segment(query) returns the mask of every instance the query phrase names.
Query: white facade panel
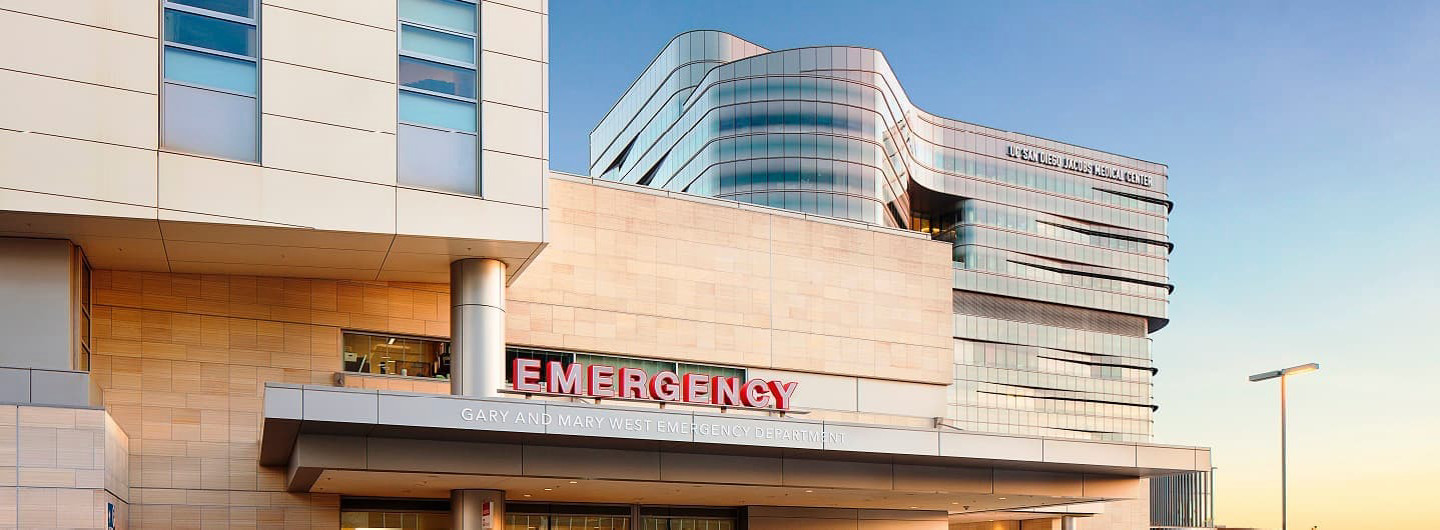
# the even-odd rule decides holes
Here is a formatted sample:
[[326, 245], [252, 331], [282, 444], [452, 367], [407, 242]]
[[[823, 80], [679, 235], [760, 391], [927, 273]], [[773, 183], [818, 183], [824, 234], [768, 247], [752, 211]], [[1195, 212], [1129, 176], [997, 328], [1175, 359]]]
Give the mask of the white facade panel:
[[544, 78], [542, 74], [544, 63], [494, 52], [485, 51], [481, 60], [481, 98], [486, 101], [530, 109], [544, 111]]
[[5, 70], [0, 70], [0, 128], [24, 131], [36, 131], [62, 136], [155, 150], [157, 144], [158, 96], [154, 95]]
[[194, 212], [290, 225], [296, 227], [329, 230], [394, 233], [394, 188], [342, 179], [272, 169], [246, 164], [172, 154], [161, 154], [159, 192], [161, 209]]
[[485, 199], [522, 205], [543, 205], [542, 192], [545, 169], [543, 160], [494, 151], [483, 151], [482, 156], [482, 170], [481, 175], [483, 190], [482, 195]]
[[0, 187], [135, 205], [154, 207], [157, 203], [156, 177], [157, 165], [155, 152], [143, 149], [70, 139], [47, 135], [0, 130]]
[[350, 0], [266, 0], [264, 4], [317, 15], [393, 31], [395, 27], [397, 7], [395, 0], [368, 0], [361, 2]]
[[395, 70], [396, 39], [393, 31], [265, 4], [262, 9], [261, 50], [264, 59], [281, 62], [381, 81], [395, 82]]
[[48, 76], [148, 93], [156, 93], [159, 84], [157, 39], [116, 31], [112, 31], [44, 17], [0, 10], [0, 26], [6, 29], [0, 32], [0, 50], [24, 50], [24, 53], [0, 53], [0, 68], [40, 74]]
[[[517, 155], [539, 158], [544, 158], [544, 139], [543, 132], [546, 116], [543, 112], [498, 104], [488, 103], [482, 106], [482, 129], [487, 132], [482, 134], [482, 149], [495, 150]], [[535, 178], [543, 178], [544, 174], [536, 173]]]
[[7, 0], [4, 5], [5, 9], [56, 19], [70, 21], [94, 27], [152, 37], [159, 37], [159, 3], [148, 0], [80, 0], [66, 1], [44, 0]]
[[543, 30], [546, 23], [545, 15], [489, 1], [481, 1], [481, 28], [480, 37], [482, 49], [503, 53], [522, 58], [543, 62], [547, 60], [544, 50], [545, 37]]
[[261, 107], [263, 113], [343, 126], [369, 131], [394, 133], [396, 121], [396, 86], [390, 83], [265, 60], [263, 65]]
[[389, 185], [395, 184], [396, 145], [394, 134], [367, 131], [274, 115], [263, 115], [262, 120], [262, 159], [268, 167], [311, 173], [353, 180]]

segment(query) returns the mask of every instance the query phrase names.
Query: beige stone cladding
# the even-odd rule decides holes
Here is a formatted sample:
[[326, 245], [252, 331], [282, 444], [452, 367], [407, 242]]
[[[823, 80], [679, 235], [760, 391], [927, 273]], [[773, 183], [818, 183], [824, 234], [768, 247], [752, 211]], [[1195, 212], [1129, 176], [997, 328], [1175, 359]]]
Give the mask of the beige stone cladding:
[[46, 529], [50, 528], [105, 529], [113, 506], [116, 529], [127, 529], [129, 488], [126, 435], [104, 410], [41, 406], [0, 405], [0, 529]]
[[952, 273], [949, 246], [915, 234], [802, 216], [782, 211], [627, 187], [593, 184], [558, 175], [551, 178], [551, 245], [509, 291], [507, 340], [512, 343], [719, 364], [940, 384], [951, 379], [950, 285]]
[[103, 271], [94, 273], [93, 378], [104, 389], [110, 415], [130, 436], [130, 522], [134, 528], [338, 528], [338, 497], [283, 492], [284, 469], [263, 468], [257, 465], [264, 382], [332, 384], [340, 365], [341, 328], [445, 336], [448, 332], [448, 295], [444, 285]]

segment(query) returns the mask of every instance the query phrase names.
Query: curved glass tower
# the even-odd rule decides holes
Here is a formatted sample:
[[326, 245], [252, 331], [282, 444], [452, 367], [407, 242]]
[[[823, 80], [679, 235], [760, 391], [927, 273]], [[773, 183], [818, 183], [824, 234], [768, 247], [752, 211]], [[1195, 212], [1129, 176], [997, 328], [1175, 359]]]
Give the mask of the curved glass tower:
[[695, 30], [673, 38], [591, 133], [591, 177], [920, 231], [954, 244], [955, 375], [949, 424], [965, 430], [1148, 442], [1153, 411], [1149, 333], [1164, 327], [1170, 284], [1166, 270], [1171, 244], [1165, 232], [1170, 209], [1164, 165], [933, 115], [912, 104], [880, 51], [856, 47], [830, 46], [771, 51], [727, 33]]

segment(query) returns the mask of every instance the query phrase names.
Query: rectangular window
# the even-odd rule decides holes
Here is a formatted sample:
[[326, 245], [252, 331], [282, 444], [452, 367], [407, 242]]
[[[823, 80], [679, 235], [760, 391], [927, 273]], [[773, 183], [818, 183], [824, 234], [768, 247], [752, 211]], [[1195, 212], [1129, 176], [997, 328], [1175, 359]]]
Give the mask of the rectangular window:
[[407, 24], [402, 24], [401, 31], [401, 42], [400, 47], [405, 53], [416, 56], [426, 56], [453, 61], [460, 63], [473, 63], [475, 54], [475, 43], [473, 37], [469, 37], [440, 31], [426, 29]]
[[460, 101], [423, 93], [402, 90], [399, 94], [398, 116], [401, 122], [419, 123], [460, 132], [474, 133], [476, 129], [475, 103]]
[[247, 18], [253, 18], [253, 12], [254, 6], [250, 0], [170, 0], [171, 3], [185, 5], [205, 9], [216, 12]]
[[217, 13], [198, 14], [171, 8], [165, 11], [165, 38], [167, 42], [244, 56], [255, 56], [255, 26], [251, 23], [219, 18]]
[[397, 116], [397, 179], [401, 184], [472, 195], [479, 194], [478, 161], [478, 84], [477, 5], [471, 0], [399, 0], [399, 37]]
[[77, 307], [75, 362], [75, 370], [84, 371], [90, 371], [91, 357], [92, 319], [91, 315], [92, 281], [92, 269], [87, 259], [77, 246], [75, 250], [75, 258], [78, 268], [76, 292]]
[[[451, 526], [448, 500], [409, 498], [389, 498], [344, 497], [340, 498], [340, 530], [396, 529], [394, 530], [449, 530]], [[374, 458], [385, 458], [389, 455], [380, 454]]]
[[443, 379], [448, 378], [450, 365], [449, 342], [442, 340], [394, 335], [387, 335], [345, 331], [342, 340], [342, 365], [344, 371], [360, 373]]
[[476, 33], [476, 27], [475, 7], [473, 3], [462, 0], [401, 0], [398, 6], [400, 18], [435, 27], [444, 28], [462, 32]]
[[465, 69], [436, 62], [401, 56], [399, 66], [399, 85], [450, 96], [455, 96], [474, 99], [476, 95], [477, 74], [473, 69]]
[[259, 128], [258, 79], [259, 69], [258, 30], [254, 0], [168, 0], [163, 3], [164, 46], [162, 56], [162, 145], [169, 149], [250, 162], [259, 162]]

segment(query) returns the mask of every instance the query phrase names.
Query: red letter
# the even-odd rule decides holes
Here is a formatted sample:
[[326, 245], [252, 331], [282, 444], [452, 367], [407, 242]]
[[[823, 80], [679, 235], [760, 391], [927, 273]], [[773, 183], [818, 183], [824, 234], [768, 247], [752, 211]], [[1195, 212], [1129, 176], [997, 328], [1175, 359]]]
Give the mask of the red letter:
[[561, 393], [576, 394], [579, 390], [580, 371], [578, 363], [572, 363], [565, 367], [561, 361], [549, 361], [547, 366], [548, 384], [548, 391], [554, 393]]
[[524, 392], [541, 392], [545, 390], [539, 383], [540, 372], [539, 374], [540, 361], [536, 359], [522, 358], [516, 357], [513, 362], [512, 378], [513, 382], [512, 385], [514, 390]]
[[711, 392], [709, 378], [703, 375], [691, 373], [687, 373], [682, 377], [683, 395], [683, 401], [691, 403], [707, 403]]
[[623, 367], [619, 369], [619, 388], [618, 397], [625, 398], [650, 399], [645, 384], [647, 378], [647, 374], [643, 369], [631, 367]]
[[728, 376], [713, 376], [711, 386], [712, 388], [711, 393], [712, 403], [716, 405], [729, 406], [742, 406], [740, 389], [741, 385], [739, 378]]
[[653, 399], [671, 401], [678, 401], [680, 397], [680, 392], [678, 386], [679, 377], [673, 372], [667, 371], [663, 371], [656, 374], [650, 381], [650, 393]]
[[605, 365], [592, 365], [588, 367], [587, 382], [587, 392], [590, 396], [599, 397], [614, 397], [615, 393], [613, 377], [615, 371], [613, 367]]
[[790, 382], [770, 381], [768, 384], [771, 395], [774, 396], [775, 408], [782, 410], [789, 410], [791, 401], [790, 399], [798, 385], [796, 382]]
[[768, 394], [768, 389], [764, 381], [759, 379], [752, 379], [744, 384], [741, 395], [744, 405], [748, 407], [761, 408], [768, 406], [771, 402], [771, 398]]

